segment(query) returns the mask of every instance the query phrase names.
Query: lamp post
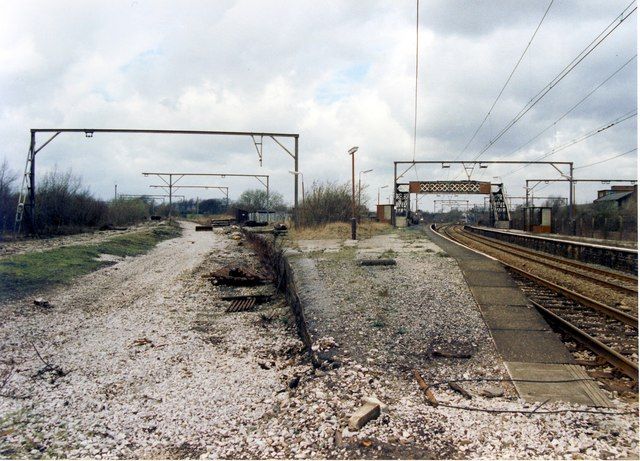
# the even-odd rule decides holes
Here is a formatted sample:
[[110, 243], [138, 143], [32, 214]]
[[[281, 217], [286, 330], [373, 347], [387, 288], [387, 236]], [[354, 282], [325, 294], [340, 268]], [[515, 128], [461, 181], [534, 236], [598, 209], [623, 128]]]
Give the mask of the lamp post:
[[348, 150], [348, 155], [351, 155], [352, 161], [352, 209], [351, 228], [352, 240], [357, 240], [357, 229], [356, 212], [355, 189], [355, 154], [358, 149], [357, 145]]
[[388, 187], [388, 185], [384, 185], [386, 186], [382, 186], [378, 188], [378, 197], [377, 204], [380, 205], [380, 193], [381, 189], [389, 188]]
[[295, 176], [300, 175], [301, 177], [302, 195], [302, 202], [304, 202], [305, 193], [304, 190], [304, 176], [302, 172], [297, 171], [289, 170], [289, 173], [293, 174]]
[[361, 176], [368, 173], [373, 171], [373, 169], [369, 169], [369, 170], [360, 171], [359, 173], [358, 188], [358, 218], [360, 214], [361, 202]]

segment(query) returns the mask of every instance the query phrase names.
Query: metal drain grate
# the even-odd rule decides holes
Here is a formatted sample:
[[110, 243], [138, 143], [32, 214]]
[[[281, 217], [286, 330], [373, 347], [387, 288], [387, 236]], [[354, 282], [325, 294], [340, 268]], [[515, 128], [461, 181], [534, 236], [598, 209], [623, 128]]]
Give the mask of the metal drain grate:
[[244, 296], [223, 297], [222, 300], [230, 301], [230, 305], [227, 307], [226, 312], [241, 312], [250, 311], [254, 309], [256, 305], [261, 304], [269, 300], [272, 296], [260, 295], [248, 295]]

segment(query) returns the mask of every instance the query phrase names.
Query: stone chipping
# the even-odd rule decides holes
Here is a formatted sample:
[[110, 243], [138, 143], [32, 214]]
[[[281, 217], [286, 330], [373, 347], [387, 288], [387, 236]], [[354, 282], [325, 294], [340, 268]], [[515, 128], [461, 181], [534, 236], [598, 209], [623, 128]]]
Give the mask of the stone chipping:
[[[55, 308], [43, 310], [27, 299], [3, 306], [0, 312], [0, 377], [9, 376], [0, 396], [0, 457], [45, 458], [511, 458], [615, 459], [637, 457], [637, 406], [615, 401], [615, 411], [635, 411], [636, 415], [612, 416], [577, 413], [553, 414], [496, 414], [429, 406], [411, 374], [415, 367], [430, 384], [451, 379], [505, 377], [505, 373], [454, 261], [421, 236], [407, 233], [380, 237], [352, 246], [346, 241], [331, 253], [323, 253], [321, 244], [306, 252], [303, 243], [292, 260], [302, 298], [309, 302], [307, 314], [322, 367], [314, 368], [297, 338], [289, 310], [278, 296], [254, 312], [226, 314], [221, 295], [273, 293], [272, 287], [242, 288], [214, 287], [203, 275], [229, 263], [257, 264], [252, 251], [222, 231], [196, 233], [192, 224], [186, 223], [183, 237], [160, 243], [150, 254], [122, 260], [60, 289], [38, 294], [51, 301]], [[444, 385], [432, 387], [439, 403], [497, 410], [533, 410], [537, 407], [520, 402], [510, 385], [490, 383], [504, 388], [504, 397], [488, 398], [479, 395], [487, 383], [461, 383], [474, 397], [469, 401]], [[348, 419], [367, 397], [381, 401], [381, 414], [355, 433], [348, 430]], [[397, 258], [395, 267], [357, 267], [355, 259], [380, 256]], [[470, 352], [471, 358], [434, 357], [434, 350]], [[538, 412], [568, 409], [564, 404], [546, 404]]]

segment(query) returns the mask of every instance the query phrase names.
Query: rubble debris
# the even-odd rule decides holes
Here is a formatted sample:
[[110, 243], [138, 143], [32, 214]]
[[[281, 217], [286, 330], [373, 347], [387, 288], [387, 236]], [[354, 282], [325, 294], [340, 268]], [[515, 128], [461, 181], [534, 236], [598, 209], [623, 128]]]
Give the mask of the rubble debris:
[[225, 219], [212, 219], [211, 222], [211, 226], [214, 227], [226, 227], [231, 225], [234, 221], [233, 219], [229, 218]]
[[275, 231], [284, 231], [288, 230], [288, 226], [286, 224], [282, 223], [277, 223], [273, 226]]
[[327, 336], [318, 339], [312, 346], [312, 351], [326, 351], [338, 346], [333, 337]]
[[238, 267], [228, 266], [212, 272], [204, 277], [211, 279], [212, 284], [217, 285], [242, 286], [253, 286], [261, 284], [268, 283], [267, 277], [246, 267]]
[[436, 398], [429, 386], [416, 369], [413, 369], [413, 374], [419, 386], [423, 392], [426, 398], [428, 403], [432, 406], [437, 407], [438, 403]]
[[495, 398], [500, 397], [504, 395], [504, 391], [501, 387], [495, 386], [487, 386], [482, 389], [481, 389], [479, 393], [483, 396], [489, 398]]
[[242, 233], [238, 232], [235, 232], [230, 235], [230, 237], [231, 239], [236, 240], [242, 240], [243, 236], [242, 237]]
[[291, 389], [297, 388], [299, 385], [301, 378], [299, 375], [298, 376], [294, 376], [288, 383], [288, 387]]
[[145, 337], [141, 338], [140, 338], [133, 341], [133, 345], [136, 346], [152, 345], [150, 346], [153, 347], [153, 342], [147, 338]]
[[49, 301], [44, 299], [45, 298], [37, 298], [35, 299], [34, 300], [34, 305], [45, 308], [53, 308], [54, 306]]
[[381, 405], [374, 403], [370, 400], [365, 398], [362, 406], [349, 418], [348, 425], [349, 430], [354, 431], [358, 431], [370, 421], [379, 417], [381, 412]]
[[432, 353], [433, 357], [453, 358], [468, 359], [472, 357], [472, 355], [470, 352], [462, 351], [451, 351], [438, 349], [434, 349]]
[[363, 266], [388, 266], [395, 265], [397, 264], [395, 259], [367, 259], [365, 260], [360, 260], [358, 261], [358, 265]]
[[460, 385], [454, 382], [449, 382], [448, 384], [450, 388], [456, 392], [460, 393], [462, 395], [467, 399], [472, 399], [472, 395]]

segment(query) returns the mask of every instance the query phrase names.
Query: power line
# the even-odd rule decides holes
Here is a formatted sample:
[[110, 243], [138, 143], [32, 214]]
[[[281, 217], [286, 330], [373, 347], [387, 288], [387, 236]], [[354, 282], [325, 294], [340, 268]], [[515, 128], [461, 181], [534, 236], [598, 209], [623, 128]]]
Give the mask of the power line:
[[625, 152], [608, 158], [600, 161], [585, 165], [579, 166], [574, 168], [574, 171], [579, 169], [583, 169], [589, 167], [599, 164], [604, 163], [609, 161], [623, 156], [633, 152], [637, 151], [637, 147], [632, 149]]
[[413, 148], [413, 160], [415, 160], [416, 152], [417, 130], [417, 119], [418, 97], [418, 81], [419, 59], [419, 0], [416, 0], [416, 42], [415, 65], [415, 84], [414, 107], [414, 125]]
[[455, 159], [458, 159], [467, 149], [485, 123], [508, 85], [531, 45], [535, 37], [547, 15], [554, 1], [555, 0], [551, 0], [542, 17], [526, 46], [505, 82], [486, 115], [478, 127], [477, 127], [472, 136], [466, 144], [461, 152], [457, 155]]
[[527, 102], [511, 121], [505, 125], [493, 139], [482, 149], [478, 153], [474, 158], [475, 161], [491, 147], [547, 94], [590, 54], [615, 30], [632, 14], [638, 9], [634, 7], [629, 11], [635, 0], [634, 0], [610, 23], [605, 27], [606, 28], [566, 66], [562, 69], [560, 73]]
[[637, 53], [627, 61], [597, 86], [593, 89], [579, 101], [557, 119], [519, 147], [505, 156], [510, 156], [521, 150], [548, 130], [553, 127], [567, 116], [610, 80], [637, 57]]
[[[560, 151], [572, 146], [604, 131], [637, 115], [637, 111], [635, 109], [606, 124], [595, 129], [560, 146], [555, 148], [541, 156], [531, 161], [532, 162], [538, 161], [555, 154]], [[511, 171], [503, 175], [501, 175], [503, 178], [527, 167], [532, 163], [527, 163], [521, 167]]]

